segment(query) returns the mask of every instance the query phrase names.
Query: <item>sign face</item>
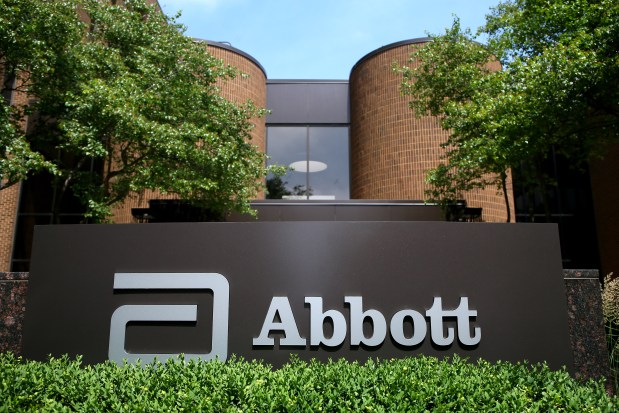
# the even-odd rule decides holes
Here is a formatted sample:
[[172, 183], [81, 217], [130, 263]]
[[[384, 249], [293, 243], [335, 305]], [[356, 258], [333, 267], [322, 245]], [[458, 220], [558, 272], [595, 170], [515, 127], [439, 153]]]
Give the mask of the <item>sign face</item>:
[[295, 354], [302, 358], [364, 360], [370, 358], [404, 357], [419, 354], [442, 356], [456, 354], [474, 359], [545, 362], [554, 368], [573, 366], [567, 326], [567, 311], [556, 225], [490, 224], [426, 222], [258, 222], [254, 223], [189, 223], [181, 224], [46, 226], [36, 228], [22, 351], [24, 357], [43, 360], [49, 355], [83, 355], [86, 363], [164, 359], [182, 353], [185, 357], [224, 360], [234, 354], [250, 359], [262, 359], [279, 367]]

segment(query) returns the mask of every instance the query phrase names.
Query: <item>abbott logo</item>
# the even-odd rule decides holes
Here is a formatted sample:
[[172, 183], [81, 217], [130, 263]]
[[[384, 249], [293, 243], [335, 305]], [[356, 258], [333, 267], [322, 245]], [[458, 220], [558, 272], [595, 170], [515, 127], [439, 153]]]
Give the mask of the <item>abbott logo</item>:
[[[213, 325], [211, 352], [203, 354], [185, 354], [185, 359], [200, 358], [204, 360], [217, 359], [224, 362], [227, 358], [228, 338], [229, 284], [226, 278], [218, 273], [116, 273], [114, 277], [114, 290], [180, 290], [196, 290], [207, 289], [213, 292]], [[128, 353], [125, 348], [125, 337], [127, 323], [133, 321], [148, 321], [169, 322], [173, 321], [190, 322], [197, 322], [197, 305], [124, 305], [114, 310], [111, 320], [108, 358], [121, 365], [125, 359], [129, 362], [134, 362], [139, 359], [144, 363], [150, 363], [156, 358], [162, 361], [177, 354], [150, 354]]]

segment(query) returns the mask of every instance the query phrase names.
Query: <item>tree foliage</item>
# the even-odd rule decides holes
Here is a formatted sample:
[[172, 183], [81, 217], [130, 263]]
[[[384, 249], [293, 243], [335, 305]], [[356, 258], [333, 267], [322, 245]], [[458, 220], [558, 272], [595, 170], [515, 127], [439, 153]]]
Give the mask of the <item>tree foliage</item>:
[[[508, 171], [524, 162], [528, 165], [529, 178], [539, 183], [548, 183], [539, 166], [552, 148], [569, 159], [577, 167], [602, 152], [605, 145], [619, 138], [619, 60], [619, 3], [613, 0], [511, 0], [498, 4], [486, 18], [486, 23], [475, 35], [461, 28], [458, 19], [445, 33], [412, 54], [410, 67], [398, 68], [403, 75], [402, 92], [411, 96], [411, 107], [419, 114], [432, 114], [440, 117], [442, 126], [451, 132], [446, 144], [445, 162], [428, 174], [428, 182], [434, 186], [428, 195], [444, 200], [469, 189], [496, 183], [504, 187]], [[502, 70], [490, 71], [489, 64], [494, 61], [501, 62]], [[487, 45], [474, 41], [481, 35], [487, 38]]]
[[26, 178], [29, 173], [44, 170], [57, 172], [54, 164], [50, 162], [40, 153], [32, 149], [30, 143], [25, 134], [26, 117], [34, 111], [36, 105], [29, 105], [27, 99], [13, 103], [12, 95], [25, 94], [43, 85], [57, 80], [67, 62], [67, 50], [71, 44], [80, 41], [80, 30], [74, 17], [75, 11], [68, 2], [54, 2], [11, 0], [0, 0], [0, 76], [3, 99], [0, 109], [0, 189], [10, 186]]
[[[266, 173], [264, 156], [250, 143], [251, 119], [264, 113], [251, 102], [239, 105], [226, 100], [220, 94], [219, 84], [241, 74], [207, 52], [205, 45], [183, 35], [184, 28], [142, 0], [126, 0], [123, 6], [113, 6], [102, 0], [65, 0], [54, 2], [39, 0], [0, 0], [19, 11], [1, 27], [2, 36], [29, 40], [23, 47], [7, 41], [7, 49], [15, 48], [15, 59], [3, 51], [5, 64], [15, 66], [15, 74], [24, 77], [24, 85], [36, 100], [22, 110], [24, 114], [33, 113], [26, 133], [14, 127], [24, 147], [35, 149], [34, 156], [45, 161], [40, 167], [46, 167], [57, 174], [56, 182], [63, 192], [70, 188], [87, 207], [87, 215], [98, 221], [109, 215], [111, 205], [124, 199], [132, 192], [150, 189], [172, 194], [216, 212], [231, 210], [249, 212], [249, 201], [261, 188], [261, 182]], [[38, 11], [30, 20], [45, 28], [32, 30], [32, 35], [17, 33], [22, 27], [19, 20], [24, 7]], [[5, 159], [11, 159], [24, 166], [25, 157], [3, 145]], [[19, 51], [32, 49], [32, 43], [40, 48], [44, 57], [21, 55]], [[18, 178], [37, 168], [26, 166]], [[4, 178], [8, 170], [0, 170]]]

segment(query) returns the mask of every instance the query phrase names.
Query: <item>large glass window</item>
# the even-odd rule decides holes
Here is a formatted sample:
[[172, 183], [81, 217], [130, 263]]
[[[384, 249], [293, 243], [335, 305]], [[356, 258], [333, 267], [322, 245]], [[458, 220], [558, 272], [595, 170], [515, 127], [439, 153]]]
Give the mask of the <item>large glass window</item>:
[[349, 168], [348, 145], [348, 127], [342, 126], [270, 126], [267, 132], [267, 151], [270, 158], [269, 162], [289, 167], [289, 171], [282, 177], [269, 177], [267, 181], [268, 194], [267, 199], [297, 199], [336, 200], [349, 199]]

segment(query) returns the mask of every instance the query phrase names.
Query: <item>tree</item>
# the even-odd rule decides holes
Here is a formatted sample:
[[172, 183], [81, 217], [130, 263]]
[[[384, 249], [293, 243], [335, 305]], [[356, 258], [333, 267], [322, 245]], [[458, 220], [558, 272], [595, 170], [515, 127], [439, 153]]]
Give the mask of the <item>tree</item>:
[[[86, 216], [98, 222], [109, 215], [111, 205], [124, 199], [132, 192], [147, 189], [176, 194], [180, 198], [215, 212], [234, 210], [250, 212], [249, 202], [261, 188], [262, 179], [266, 176], [265, 157], [250, 141], [251, 119], [265, 113], [250, 102], [242, 105], [233, 104], [220, 96], [218, 84], [240, 74], [234, 68], [228, 67], [208, 53], [204, 45], [183, 35], [184, 28], [141, 0], [127, 0], [121, 8], [98, 0], [68, 0], [57, 2], [64, 5], [80, 35], [50, 54], [60, 57], [46, 74], [30, 65], [29, 90], [37, 100], [30, 110], [36, 112], [36, 119], [26, 136], [27, 142], [57, 168], [57, 182], [63, 192], [70, 188], [87, 207]], [[48, 2], [31, 0], [14, 0], [19, 3], [40, 5]], [[78, 12], [87, 18], [78, 19]]]
[[434, 38], [432, 42], [414, 52], [410, 60], [416, 66], [399, 68], [403, 75], [402, 91], [412, 98], [410, 106], [419, 115], [427, 113], [438, 117], [442, 127], [451, 132], [449, 138], [440, 145], [446, 149], [445, 156], [446, 163], [442, 163], [428, 172], [427, 178], [432, 187], [426, 194], [445, 207], [462, 197], [462, 192], [492, 184], [499, 185], [505, 195], [508, 222], [511, 218], [506, 188], [507, 172], [510, 166], [510, 159], [515, 153], [506, 149], [510, 142], [494, 133], [491, 128], [484, 129], [491, 109], [484, 100], [488, 96], [495, 96], [500, 73], [492, 70], [491, 62], [496, 62], [487, 47], [473, 41], [469, 30], [462, 31], [457, 18], [452, 27], [446, 31], [445, 35]]
[[[399, 69], [403, 75], [402, 91], [412, 97], [411, 106], [418, 114], [429, 113], [440, 117], [442, 126], [450, 131], [450, 137], [444, 145], [446, 149], [445, 163], [429, 173], [428, 181], [436, 186], [429, 194], [444, 199], [456, 192], [495, 183], [503, 187], [508, 170], [524, 163], [528, 164], [529, 179], [543, 185], [549, 183], [539, 167], [552, 147], [577, 166], [602, 153], [606, 144], [619, 138], [619, 89], [618, 85], [619, 65], [616, 59], [619, 48], [619, 4], [612, 0], [587, 1], [583, 0], [511, 0], [499, 4], [487, 17], [486, 23], [476, 34], [489, 37], [486, 46], [477, 42], [469, 30], [461, 30], [458, 19], [446, 33], [412, 54], [411, 61], [418, 63], [417, 67]], [[490, 71], [487, 64], [496, 60], [502, 64], [503, 70]], [[445, 187], [446, 170], [453, 180]]]
[[0, 190], [25, 179], [29, 173], [45, 170], [56, 173], [55, 165], [47, 160], [42, 154], [32, 149], [25, 133], [25, 119], [34, 109], [34, 105], [29, 105], [27, 99], [23, 99], [19, 102], [12, 102], [11, 96], [21, 94], [23, 97], [37, 85], [47, 80], [52, 80], [63, 67], [67, 57], [66, 49], [72, 44], [79, 41], [81, 34], [74, 7], [67, 2], [8, 0], [0, 0], [0, 68], [1, 90], [3, 98], [0, 107]]

